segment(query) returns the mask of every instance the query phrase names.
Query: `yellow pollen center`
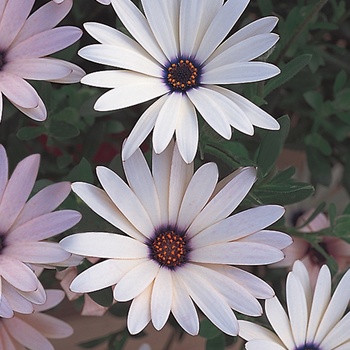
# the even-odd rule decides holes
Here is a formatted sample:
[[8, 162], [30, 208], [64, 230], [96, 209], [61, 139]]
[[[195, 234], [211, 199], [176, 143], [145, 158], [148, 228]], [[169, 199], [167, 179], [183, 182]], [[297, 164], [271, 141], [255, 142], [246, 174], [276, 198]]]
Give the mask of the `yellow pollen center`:
[[166, 231], [168, 232], [161, 233], [155, 238], [151, 245], [153, 258], [157, 261], [160, 265], [170, 267], [168, 268], [173, 268], [178, 266], [185, 262], [186, 254], [187, 252], [185, 239], [177, 233], [173, 231]]
[[181, 60], [177, 64], [173, 63], [168, 69], [167, 79], [168, 83], [173, 89], [178, 90], [184, 90], [188, 88], [194, 87], [197, 85], [198, 69], [190, 60]]

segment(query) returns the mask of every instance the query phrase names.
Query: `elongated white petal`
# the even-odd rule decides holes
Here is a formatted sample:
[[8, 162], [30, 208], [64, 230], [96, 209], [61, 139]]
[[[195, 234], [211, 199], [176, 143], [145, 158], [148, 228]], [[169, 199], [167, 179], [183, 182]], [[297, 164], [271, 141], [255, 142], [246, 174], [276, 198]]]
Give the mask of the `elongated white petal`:
[[125, 143], [123, 147], [122, 154], [123, 161], [129, 158], [147, 137], [155, 125], [157, 119], [160, 111], [168, 98], [169, 95], [164, 95], [151, 105], [141, 116], [132, 130]]
[[103, 261], [96, 264], [79, 274], [73, 281], [70, 288], [73, 292], [86, 293], [102, 289], [113, 285], [117, 283], [125, 274], [130, 269], [136, 266], [142, 262], [142, 261], [134, 259], [132, 260], [122, 260], [109, 259], [104, 261]]
[[320, 346], [326, 349], [338, 349], [338, 346], [346, 342], [347, 342], [349, 346], [350, 340], [350, 335], [348, 329], [349, 331], [350, 323], [350, 312], [348, 312], [335, 326], [326, 336], [321, 343]]
[[110, 198], [106, 193], [106, 192], [90, 184], [86, 183], [81, 183], [77, 182], [72, 184], [72, 188], [75, 193], [95, 212], [113, 225], [120, 229], [129, 235], [141, 241], [145, 239], [143, 235], [130, 223], [122, 213], [115, 205]]
[[128, 329], [131, 334], [136, 334], [144, 329], [151, 319], [151, 296], [153, 284], [150, 284], [144, 291], [134, 298], [132, 302], [128, 313], [127, 324]]
[[147, 258], [149, 252], [146, 245], [132, 238], [116, 234], [101, 232], [90, 232], [84, 233], [74, 234], [64, 238], [59, 244], [66, 250], [72, 253], [84, 256], [92, 256], [102, 258], [131, 259]]
[[159, 330], [164, 326], [169, 316], [173, 297], [172, 292], [173, 288], [172, 275], [171, 271], [166, 268], [161, 268], [154, 281], [153, 286], [151, 300], [151, 312], [152, 322], [155, 328]]
[[224, 332], [230, 335], [238, 335], [238, 323], [236, 317], [223, 297], [210, 285], [206, 284], [205, 280], [191, 269], [191, 265], [186, 265], [186, 266], [177, 270], [177, 273], [186, 287], [191, 297], [198, 306], [209, 319], [220, 329]]
[[197, 312], [193, 302], [189, 295], [187, 290], [181, 279], [179, 279], [175, 272], [173, 275], [173, 287], [174, 285], [173, 294], [172, 305], [171, 310], [174, 316], [177, 321], [185, 331], [192, 335], [197, 335], [199, 331], [199, 321]]
[[150, 27], [162, 50], [170, 61], [174, 60], [177, 56], [179, 51], [179, 40], [178, 36], [179, 28], [179, 13], [180, 1], [164, 1], [152, 2], [143, 0], [142, 5]]
[[1, 145], [0, 146], [0, 202], [1, 204], [2, 197], [7, 184], [8, 178], [8, 161], [6, 152], [5, 148]]
[[113, 0], [112, 5], [117, 14], [122, 22], [126, 28], [130, 33], [144, 48], [148, 52], [159, 62], [164, 65], [167, 60], [164, 54], [159, 46], [149, 25], [145, 17], [130, 0]]
[[214, 52], [211, 56], [210, 60], [219, 55], [230, 47], [240, 42], [249, 38], [260, 34], [267, 33], [271, 32], [278, 22], [278, 18], [273, 16], [269, 16], [254, 21], [245, 26], [236, 32], [223, 42]]
[[265, 308], [266, 314], [270, 323], [274, 330], [286, 347], [288, 349], [294, 349], [296, 346], [293, 337], [291, 328], [288, 317], [285, 311], [279, 301], [277, 297], [270, 298], [265, 301]]
[[280, 345], [280, 344], [273, 342], [275, 341], [267, 340], [252, 340], [244, 346], [247, 348], [245, 349], [250, 350], [285, 350], [285, 347]]
[[239, 170], [235, 173], [235, 177], [207, 204], [193, 222], [188, 231], [188, 235], [194, 236], [204, 229], [227, 217], [232, 212], [233, 212], [250, 190], [255, 180], [256, 172], [254, 168], [247, 167]]
[[207, 71], [204, 71], [201, 77], [201, 82], [204, 84], [234, 84], [254, 82], [261, 81], [270, 78], [279, 74], [281, 69], [269, 63], [252, 61], [254, 62], [245, 62], [231, 63], [224, 66], [220, 66]]
[[238, 320], [239, 326], [239, 336], [248, 341], [258, 339], [264, 340], [268, 340], [272, 341], [276, 343], [280, 343], [280, 341], [278, 337], [271, 331], [255, 323], [243, 320]]
[[150, 237], [154, 230], [154, 227], [146, 210], [136, 196], [132, 191], [119, 176], [109, 169], [104, 167], [97, 167], [96, 171], [100, 182], [108, 195], [119, 209], [125, 216], [141, 233], [147, 237]]
[[315, 336], [315, 342], [320, 343], [322, 340], [336, 324], [340, 319], [344, 313], [346, 309], [349, 302], [350, 296], [350, 270], [348, 270], [339, 283], [333, 295], [325, 312], [321, 322]]
[[42, 121], [46, 119], [47, 115], [46, 107], [45, 106], [41, 98], [38, 95], [38, 103], [36, 107], [32, 108], [26, 108], [11, 101], [17, 109], [18, 109], [23, 113], [28, 116], [32, 119], [36, 121]]
[[267, 205], [246, 210], [225, 219], [205, 229], [197, 235], [193, 237], [191, 241], [193, 245], [199, 248], [200, 247], [215, 243], [226, 242], [238, 239], [259, 231], [263, 229], [279, 219], [284, 213], [284, 208], [276, 205]]
[[179, 212], [178, 221], [178, 225], [181, 229], [186, 230], [205, 205], [209, 199], [216, 185], [218, 178], [218, 172], [216, 164], [212, 163], [207, 163], [197, 170], [193, 176], [187, 188], [183, 198]]
[[223, 2], [215, 0], [204, 0], [200, 1], [181, 1], [180, 6], [179, 29], [180, 50], [182, 57], [193, 57], [199, 46], [206, 30], [221, 7]]
[[[232, 91], [218, 86], [212, 85], [211, 89], [221, 93], [223, 95], [228, 98], [236, 105], [237, 105], [253, 125], [262, 128], [272, 130], [279, 130], [280, 126], [276, 119], [254, 104], [247, 99]], [[232, 124], [235, 128], [236, 122], [231, 119]]]
[[[139, 199], [144, 207], [147, 208], [147, 211], [154, 226], [157, 227], [161, 225], [160, 214], [160, 207], [156, 189], [153, 178], [148, 165], [140, 149], [137, 149], [132, 156], [127, 159], [123, 164], [124, 169], [126, 177], [130, 187]], [[141, 178], [140, 174], [143, 174]]]
[[123, 276], [114, 289], [114, 298], [118, 301], [127, 301], [132, 299], [144, 291], [153, 281], [156, 277], [159, 271], [160, 267], [157, 263], [152, 260], [147, 260], [142, 262], [135, 267], [131, 269]]
[[133, 48], [116, 46], [108, 44], [92, 44], [94, 45], [87, 46], [83, 48], [78, 52], [80, 56], [88, 60], [98, 63], [121, 68], [127, 69], [148, 75], [160, 78], [162, 77], [162, 69], [157, 63], [146, 55], [145, 55], [143, 51], [139, 51]]
[[221, 7], [212, 21], [205, 34], [199, 47], [195, 57], [201, 64], [207, 59], [222, 41], [229, 32], [238, 19], [241, 15], [248, 4], [250, 0], [228, 0], [225, 5]]
[[[117, 87], [103, 94], [96, 102], [93, 108], [98, 111], [106, 111], [120, 109], [144, 102], [167, 93], [169, 89], [160, 79], [147, 76], [140, 77], [140, 76], [135, 78], [136, 80], [131, 77], [130, 81], [119, 81]], [[131, 87], [133, 92], [131, 95], [130, 91]], [[129, 72], [119, 72], [122, 73], [126, 73], [125, 76]], [[84, 84], [84, 77], [82, 81]]]
[[191, 261], [195, 262], [204, 263], [229, 264], [236, 265], [257, 265], [268, 264], [282, 260], [284, 256], [281, 250], [275, 248], [264, 244], [247, 242], [230, 242], [226, 243], [218, 244], [203, 247], [198, 249], [194, 248], [190, 253], [189, 257]]
[[199, 134], [197, 116], [196, 111], [193, 105], [190, 100], [187, 98], [182, 101], [184, 113], [178, 116], [175, 130], [177, 143], [179, 151], [185, 162], [189, 163], [193, 161], [197, 151]]

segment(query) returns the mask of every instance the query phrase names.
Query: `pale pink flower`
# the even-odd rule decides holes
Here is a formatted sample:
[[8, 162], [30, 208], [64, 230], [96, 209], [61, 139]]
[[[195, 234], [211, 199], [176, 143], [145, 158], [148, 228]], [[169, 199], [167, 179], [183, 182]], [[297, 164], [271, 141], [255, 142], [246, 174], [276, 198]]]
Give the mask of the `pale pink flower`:
[[274, 292], [267, 283], [234, 265], [259, 265], [272, 263], [283, 259], [282, 249], [292, 243], [288, 235], [265, 228], [283, 216], [284, 208], [276, 205], [267, 205], [246, 210], [230, 216], [250, 190], [256, 180], [256, 170], [251, 167], [239, 169], [228, 179], [218, 183], [218, 169], [214, 163], [203, 164], [195, 173], [193, 163], [187, 164], [181, 156], [177, 144], [171, 142], [163, 153], [153, 155], [151, 172], [144, 157], [139, 149], [123, 163], [128, 184], [107, 167], [97, 167], [97, 175], [104, 190], [87, 183], [73, 183], [72, 188], [94, 211], [126, 234], [91, 232], [75, 234], [64, 238], [60, 243], [66, 249], [74, 254], [103, 258], [103, 261], [91, 266], [76, 277], [70, 287], [73, 292], [88, 293], [113, 285], [114, 299], [118, 301], [132, 301], [127, 320], [128, 328], [132, 334], [139, 333], [151, 320], [157, 331], [163, 327], [171, 313], [186, 332], [195, 335], [199, 330], [199, 320], [195, 303], [218, 328], [227, 334], [236, 335], [238, 331], [238, 323], [233, 310], [253, 316], [261, 315], [262, 309], [257, 299], [271, 298]]
[[42, 305], [34, 305], [34, 313], [29, 315], [19, 314], [16, 313], [11, 319], [0, 318], [0, 349], [5, 350], [23, 350], [24, 348], [32, 350], [53, 350], [54, 348], [48, 339], [57, 339], [69, 337], [73, 332], [72, 327], [66, 323], [52, 316], [40, 312], [53, 308], [58, 305], [64, 298], [64, 292], [60, 290], [47, 290], [46, 293], [47, 297], [46, 302]]
[[35, 120], [42, 121], [48, 116], [45, 106], [35, 89], [25, 80], [42, 80], [60, 83], [70, 83], [79, 82], [85, 72], [78, 66], [60, 59], [45, 57], [69, 46], [78, 40], [83, 32], [78, 28], [67, 26], [54, 28], [67, 14], [72, 6], [72, 0], [67, 0], [59, 5], [53, 2], [49, 2], [29, 16], [35, 0], [1, 0], [0, 5], [0, 121], [3, 107], [2, 94], [6, 96], [10, 102], [26, 115]]
[[[285, 253], [285, 259], [275, 264], [271, 265], [271, 267], [291, 267], [296, 260], [301, 260], [309, 272], [312, 285], [315, 285], [320, 268], [326, 263], [326, 258], [318, 251], [306, 240], [300, 237], [293, 237], [293, 244], [282, 251]], [[350, 245], [340, 238], [328, 236], [322, 236], [320, 244], [321, 248], [328, 254], [337, 262], [339, 270], [343, 271], [350, 266]], [[301, 227], [299, 231], [311, 234], [320, 230], [328, 228], [330, 225], [328, 217], [324, 213], [320, 213], [312, 220], [304, 226], [303, 226], [313, 212], [313, 210], [309, 210], [309, 211], [300, 216], [296, 223], [296, 227]]]
[[70, 191], [70, 184], [66, 182], [59, 183], [48, 186], [37, 193], [27, 201], [35, 182], [39, 166], [40, 158], [38, 154], [32, 155], [20, 161], [8, 180], [8, 164], [7, 157], [4, 147], [0, 145], [0, 317], [13, 317], [13, 311], [24, 313], [33, 313], [33, 303], [42, 304], [45, 300], [45, 293], [34, 271], [37, 267], [52, 265], [62, 265], [64, 261], [69, 265], [73, 261], [78, 260], [69, 253], [62, 249], [58, 243], [43, 241], [72, 227], [80, 220], [81, 216], [78, 212], [71, 210], [63, 210], [52, 212], [68, 195]]

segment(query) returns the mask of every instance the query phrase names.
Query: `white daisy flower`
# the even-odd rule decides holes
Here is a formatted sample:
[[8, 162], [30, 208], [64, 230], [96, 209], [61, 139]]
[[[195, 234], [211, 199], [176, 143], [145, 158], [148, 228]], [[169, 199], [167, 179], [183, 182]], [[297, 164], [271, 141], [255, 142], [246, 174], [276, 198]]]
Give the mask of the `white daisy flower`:
[[314, 291], [312, 289], [308, 272], [300, 259], [294, 263], [293, 269], [288, 275], [286, 287], [288, 315], [284, 310], [277, 297], [265, 301], [265, 308], [267, 317], [275, 333], [259, 325], [246, 321], [239, 321], [240, 329], [239, 335], [247, 341], [245, 349], [252, 350], [350, 350], [350, 312], [343, 317], [350, 299], [350, 269], [342, 278], [332, 297], [331, 292], [332, 283], [329, 269], [325, 264], [320, 270]]
[[167, 146], [175, 132], [180, 153], [188, 164], [193, 160], [197, 150], [198, 140], [198, 127], [196, 109], [211, 127], [224, 138], [231, 139], [231, 126], [251, 136], [254, 132], [253, 125], [267, 129], [276, 130], [280, 128], [278, 122], [268, 114], [238, 94], [217, 85], [243, 83], [261, 81], [277, 75], [280, 71], [275, 65], [259, 61], [253, 61], [275, 45], [279, 38], [277, 34], [271, 33], [277, 22], [277, 17], [268, 17], [257, 20], [241, 29], [224, 41], [248, 4], [250, 0], [229, 0], [223, 4], [223, 0], [193, 0], [157, 1], [141, 0], [145, 15], [129, 0], [113, 0], [112, 5], [123, 24], [135, 40], [115, 29], [98, 23], [85, 23], [84, 27], [100, 44], [91, 45], [81, 49], [78, 53], [84, 58], [102, 64], [123, 69], [94, 72], [84, 77], [81, 82], [88, 85], [112, 89], [100, 97], [95, 104], [95, 109], [101, 111], [114, 110], [134, 105], [154, 98], [161, 97], [147, 109], [137, 122], [126, 142], [122, 155], [125, 160], [135, 151], [153, 128], [153, 146], [156, 153], [161, 153]]
[[140, 332], [151, 320], [155, 328], [159, 330], [164, 326], [171, 312], [185, 331], [194, 335], [199, 332], [199, 320], [194, 303], [220, 329], [230, 335], [237, 335], [238, 323], [232, 309], [248, 315], [257, 316], [263, 312], [257, 298], [264, 299], [273, 297], [273, 290], [263, 281], [251, 274], [232, 265], [256, 265], [269, 264], [283, 259], [282, 249], [291, 243], [291, 238], [284, 233], [264, 229], [282, 216], [284, 212], [283, 206], [269, 205], [250, 209], [228, 217], [238, 206], [254, 184], [256, 173], [254, 168], [248, 167], [239, 170], [217, 184], [218, 171], [214, 162], [201, 166], [194, 174], [193, 163], [187, 164], [182, 158], [176, 145], [172, 141], [162, 154], [153, 154], [152, 173], [139, 149], [123, 163], [128, 184], [108, 168], [97, 166], [97, 175], [104, 190], [87, 183], [73, 183], [73, 190], [95, 212], [128, 235], [122, 235], [113, 233], [93, 232], [74, 234], [63, 239], [60, 243], [67, 251], [85, 256], [99, 257], [105, 260], [89, 268], [76, 277], [71, 284], [71, 291], [86, 293], [114, 285], [114, 298], [118, 301], [132, 301], [127, 322], [129, 331], [133, 334]]

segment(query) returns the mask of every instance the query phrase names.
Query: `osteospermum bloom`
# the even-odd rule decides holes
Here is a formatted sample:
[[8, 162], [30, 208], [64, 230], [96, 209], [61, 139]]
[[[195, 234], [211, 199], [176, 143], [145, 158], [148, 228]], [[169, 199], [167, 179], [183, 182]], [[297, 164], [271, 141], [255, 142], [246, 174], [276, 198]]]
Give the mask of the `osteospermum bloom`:
[[[293, 242], [290, 246], [283, 250], [285, 257], [283, 260], [275, 264], [271, 265], [271, 267], [292, 267], [294, 262], [297, 260], [301, 260], [306, 267], [310, 276], [311, 284], [315, 285], [320, 268], [326, 263], [326, 257], [312, 246], [307, 240], [300, 237], [293, 237]], [[350, 244], [337, 237], [329, 236], [321, 236], [319, 244], [326, 254], [330, 255], [336, 262], [340, 271], [345, 271], [350, 265]], [[306, 222], [312, 214], [314, 210], [309, 210], [299, 217], [296, 223], [296, 228], [300, 227], [299, 231], [309, 234], [312, 234], [323, 229], [329, 228], [330, 224], [328, 217], [324, 213], [320, 213], [312, 220], [306, 224]]]
[[[97, 0], [98, 2], [104, 5], [109, 5], [111, 2], [111, 0]], [[63, 1], [67, 1], [65, 0], [52, 0], [57, 3], [62, 3]]]
[[245, 349], [252, 350], [346, 350], [350, 348], [350, 312], [343, 317], [350, 299], [350, 270], [345, 274], [339, 283], [332, 297], [331, 292], [332, 283], [329, 269], [325, 264], [320, 270], [315, 288], [312, 288], [306, 266], [299, 260], [294, 263], [293, 270], [288, 274], [286, 286], [286, 293], [288, 316], [277, 297], [265, 301], [265, 309], [267, 317], [275, 333], [259, 325], [246, 321], [239, 321], [240, 329], [239, 335], [247, 341]]
[[72, 0], [67, 0], [62, 4], [58, 5], [50, 1], [28, 17], [35, 0], [0, 0], [0, 121], [2, 114], [2, 93], [6, 96], [10, 102], [26, 115], [35, 120], [41, 121], [46, 118], [47, 112], [43, 102], [35, 90], [26, 80], [42, 80], [60, 83], [71, 83], [78, 82], [85, 73], [81, 68], [69, 62], [54, 58], [45, 57], [69, 46], [78, 40], [83, 32], [78, 28], [67, 26], [54, 28], [67, 14], [72, 6]]
[[136, 40], [110, 27], [97, 23], [87, 23], [83, 26], [100, 44], [91, 45], [81, 49], [78, 53], [85, 59], [122, 69], [90, 73], [82, 79], [82, 83], [99, 87], [112, 88], [97, 100], [94, 109], [102, 111], [120, 109], [159, 97], [157, 101], [150, 106], [139, 119], [126, 142], [122, 155], [125, 160], [135, 151], [153, 128], [153, 146], [156, 153], [161, 153], [166, 147], [175, 132], [180, 153], [186, 162], [192, 162], [197, 151], [198, 131], [197, 110], [211, 127], [224, 138], [230, 139], [232, 131], [231, 126], [251, 136], [254, 132], [253, 125], [263, 128], [275, 130], [280, 128], [278, 122], [268, 114], [238, 94], [217, 85], [243, 83], [260, 81], [275, 76], [280, 70], [274, 65], [260, 61], [252, 61], [270, 49], [278, 41], [278, 35], [271, 32], [277, 22], [277, 17], [267, 17], [253, 22], [223, 41], [248, 4], [250, 0], [228, 0], [224, 5], [222, 0], [211, 0], [141, 1], [145, 15], [129, 0], [112, 0], [112, 5], [125, 27]]
[[25, 348], [32, 350], [53, 350], [54, 348], [48, 339], [59, 339], [69, 337], [73, 332], [72, 327], [66, 323], [52, 316], [42, 313], [43, 312], [56, 306], [64, 299], [64, 292], [60, 290], [46, 290], [47, 297], [46, 302], [42, 305], [35, 305], [33, 313], [29, 315], [17, 314], [11, 319], [6, 319], [0, 318], [0, 348], [6, 350], [21, 350]]
[[78, 212], [71, 210], [63, 210], [52, 212], [70, 193], [70, 184], [66, 182], [59, 183], [48, 186], [37, 193], [27, 201], [34, 185], [38, 170], [40, 158], [38, 154], [32, 155], [20, 161], [8, 180], [8, 162], [4, 147], [0, 145], [0, 317], [13, 317], [13, 310], [22, 313], [33, 313], [33, 303], [38, 304], [45, 302], [45, 293], [35, 273], [35, 267], [50, 265], [60, 265], [71, 258], [71, 254], [67, 252], [57, 243], [43, 241], [72, 227], [80, 220], [81, 216]]
[[68, 251], [85, 256], [101, 257], [105, 260], [85, 270], [74, 279], [71, 285], [71, 291], [86, 293], [116, 284], [113, 290], [115, 301], [132, 301], [127, 322], [129, 331], [134, 334], [140, 332], [151, 320], [156, 329], [162, 329], [171, 312], [182, 327], [190, 334], [198, 334], [199, 322], [195, 303], [208, 318], [224, 332], [233, 335], [237, 334], [238, 324], [232, 309], [248, 315], [260, 316], [262, 309], [256, 298], [271, 298], [274, 291], [263, 281], [251, 274], [232, 265], [256, 265], [267, 264], [283, 259], [281, 249], [291, 243], [291, 238], [283, 233], [264, 229], [282, 216], [285, 210], [281, 207], [274, 205], [263, 206], [250, 209], [229, 217], [247, 194], [255, 181], [256, 171], [250, 167], [237, 170], [230, 178], [218, 183], [218, 170], [214, 163], [204, 164], [194, 174], [193, 163], [188, 164], [182, 159], [177, 146], [172, 143], [160, 154], [153, 154], [152, 173], [139, 149], [123, 163], [128, 185], [107, 167], [97, 167], [97, 175], [104, 190], [87, 183], [73, 183], [73, 190], [89, 207], [128, 235], [100, 232], [92, 232], [76, 234], [64, 238], [60, 243]]

